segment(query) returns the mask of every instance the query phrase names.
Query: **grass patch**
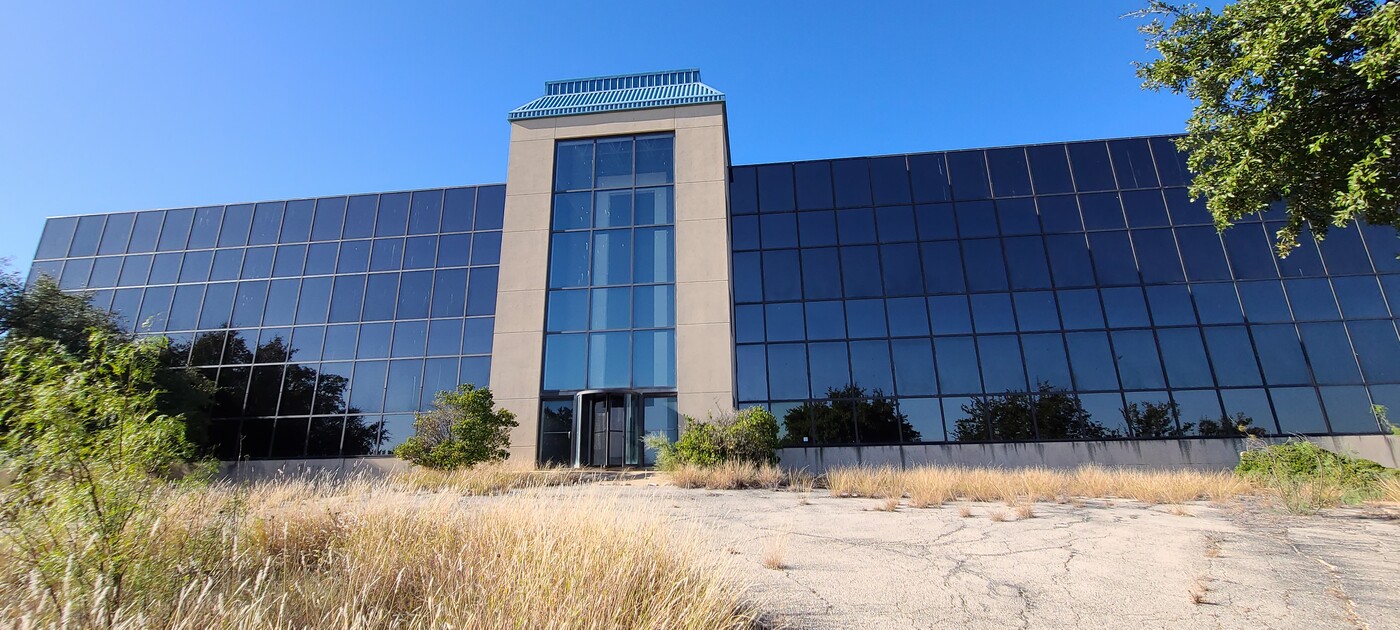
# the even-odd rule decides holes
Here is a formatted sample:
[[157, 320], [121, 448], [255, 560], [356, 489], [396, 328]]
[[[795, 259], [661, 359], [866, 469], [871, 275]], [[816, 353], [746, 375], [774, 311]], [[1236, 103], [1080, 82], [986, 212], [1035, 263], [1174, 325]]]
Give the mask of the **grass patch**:
[[1105, 468], [1086, 466], [1069, 471], [1040, 468], [919, 467], [901, 470], [890, 467], [852, 467], [832, 469], [824, 476], [831, 495], [838, 497], [909, 497], [911, 507], [936, 507], [950, 501], [1002, 502], [1009, 506], [1038, 502], [1069, 502], [1075, 497], [1112, 497], [1132, 499], [1151, 504], [1173, 504], [1197, 500], [1224, 500], [1255, 492], [1256, 488], [1251, 482], [1228, 472], [1207, 472], [1183, 470], [1166, 471]]
[[675, 485], [684, 488], [727, 489], [743, 489], [750, 488], [775, 490], [784, 489], [800, 492], [809, 492], [815, 483], [812, 475], [804, 471], [788, 472], [773, 464], [759, 464], [743, 461], [726, 461], [712, 466], [678, 465], [669, 473], [671, 482]]
[[0, 544], [0, 616], [21, 627], [208, 628], [561, 627], [613, 627], [744, 628], [756, 622], [727, 573], [703, 554], [699, 541], [638, 510], [623, 510], [598, 499], [557, 503], [523, 494], [486, 505], [463, 505], [459, 491], [481, 494], [532, 483], [553, 484], [568, 475], [512, 476], [481, 470], [479, 475], [457, 474], [389, 479], [298, 480], [163, 491], [145, 508], [160, 517], [121, 560], [129, 564], [122, 584], [98, 584], [98, 590], [123, 589], [119, 608], [94, 607], [95, 598], [61, 584], [42, 584], [9, 557], [18, 550]]
[[1291, 440], [1282, 444], [1266, 445], [1255, 443], [1243, 454], [1235, 473], [1266, 488], [1276, 495], [1286, 510], [1298, 514], [1310, 514], [1322, 509], [1346, 504], [1352, 505], [1371, 500], [1392, 501], [1397, 499], [1397, 491], [1400, 487], [1400, 472], [1366, 459], [1333, 453], [1305, 440]]

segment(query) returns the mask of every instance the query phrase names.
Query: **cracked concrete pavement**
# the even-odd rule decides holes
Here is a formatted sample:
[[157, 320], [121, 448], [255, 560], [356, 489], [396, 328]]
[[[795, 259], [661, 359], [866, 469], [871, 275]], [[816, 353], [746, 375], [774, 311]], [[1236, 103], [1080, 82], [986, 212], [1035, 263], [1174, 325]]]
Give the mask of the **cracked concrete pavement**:
[[[749, 585], [749, 595], [775, 626], [798, 628], [1231, 628], [1400, 628], [1400, 514], [1369, 509], [1338, 510], [1312, 517], [1290, 516], [1256, 503], [1186, 505], [1190, 516], [1173, 514], [1171, 508], [1128, 501], [1085, 500], [1081, 505], [1039, 503], [1032, 518], [1018, 518], [1014, 509], [1001, 504], [957, 503], [923, 510], [902, 504], [893, 512], [880, 511], [883, 500], [833, 497], [824, 492], [710, 491], [641, 484], [601, 486], [548, 489], [547, 493], [600, 493], [623, 509], [649, 510], [693, 531]], [[764, 555], [779, 549], [784, 567], [778, 571], [763, 567]]]

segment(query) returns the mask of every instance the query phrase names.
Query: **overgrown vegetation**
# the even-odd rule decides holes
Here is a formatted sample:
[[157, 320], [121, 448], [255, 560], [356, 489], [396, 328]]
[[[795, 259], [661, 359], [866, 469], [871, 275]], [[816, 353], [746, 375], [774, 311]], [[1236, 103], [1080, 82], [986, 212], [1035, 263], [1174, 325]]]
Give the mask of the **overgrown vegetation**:
[[778, 424], [773, 415], [760, 407], [753, 407], [734, 413], [707, 417], [704, 421], [687, 417], [680, 438], [673, 443], [662, 434], [653, 434], [646, 437], [646, 447], [657, 450], [656, 467], [664, 471], [672, 471], [682, 466], [710, 467], [729, 462], [742, 462], [761, 465], [771, 465], [777, 462], [776, 450], [778, 446]]
[[1027, 502], [1067, 502], [1075, 498], [1126, 498], [1154, 504], [1170, 504], [1198, 500], [1224, 500], [1251, 493], [1256, 489], [1249, 481], [1228, 472], [1206, 472], [1186, 470], [1111, 469], [1088, 465], [1069, 471], [1034, 467], [1009, 469], [972, 467], [930, 467], [902, 469], [887, 467], [852, 467], [831, 469], [825, 476], [825, 484], [833, 496], [877, 498], [907, 497], [913, 507], [936, 507], [950, 501], [1000, 501], [1012, 506]]
[[[91, 350], [92, 332], [102, 332], [105, 345], [136, 343], [136, 336], [119, 325], [112, 313], [93, 307], [88, 295], [64, 293], [52, 278], [43, 275], [28, 287], [15, 273], [0, 273], [0, 353], [13, 344], [29, 340], [44, 340], [58, 347], [71, 357], [86, 358]], [[183, 358], [189, 348], [159, 345], [160, 366], [141, 386], [144, 392], [152, 394], [152, 406], [164, 415], [179, 419], [186, 428], [186, 437], [198, 445], [205, 445], [208, 416], [215, 391], [214, 383], [187, 365]]]
[[149, 535], [161, 516], [148, 508], [170, 485], [169, 478], [183, 473], [185, 483], [201, 480], [208, 471], [187, 466], [196, 449], [186, 438], [183, 418], [163, 413], [157, 401], [160, 389], [154, 382], [162, 368], [163, 339], [133, 342], [94, 328], [78, 353], [60, 342], [37, 338], [6, 339], [0, 364], [0, 467], [10, 480], [0, 487], [0, 553], [9, 569], [29, 580], [29, 594], [60, 610], [82, 601], [82, 608], [66, 611], [74, 625], [106, 625], [146, 583], [162, 580], [171, 567], [147, 564], [140, 560], [157, 542]]
[[509, 457], [509, 431], [519, 425], [513, 413], [507, 410], [495, 408], [493, 396], [489, 388], [478, 388], [471, 384], [462, 384], [457, 390], [440, 392], [435, 396], [433, 410], [417, 414], [415, 422], [415, 435], [409, 437], [393, 451], [396, 457], [433, 469], [448, 470], [470, 467], [481, 463], [503, 461]]
[[[119, 606], [100, 606], [101, 594], [116, 588], [109, 581], [81, 589], [71, 580], [47, 585], [25, 566], [0, 561], [0, 617], [21, 627], [202, 628], [399, 628], [403, 627], [512, 628], [560, 627], [741, 628], [754, 626], [754, 614], [741, 601], [740, 588], [690, 534], [669, 528], [651, 511], [624, 511], [599, 500], [556, 502], [521, 495], [465, 508], [456, 492], [405, 493], [395, 480], [274, 481], [245, 487], [220, 484], [201, 489], [166, 488], [144, 507], [142, 542], [123, 556], [130, 572], [143, 578], [124, 582]], [[0, 546], [8, 556], [14, 547]]]
[[1373, 461], [1330, 452], [1304, 440], [1291, 440], [1285, 443], [1270, 445], [1256, 444], [1242, 454], [1235, 473], [1275, 492], [1288, 510], [1295, 513], [1312, 513], [1322, 508], [1371, 500], [1393, 500], [1396, 480], [1400, 480], [1400, 471], [1389, 469]]

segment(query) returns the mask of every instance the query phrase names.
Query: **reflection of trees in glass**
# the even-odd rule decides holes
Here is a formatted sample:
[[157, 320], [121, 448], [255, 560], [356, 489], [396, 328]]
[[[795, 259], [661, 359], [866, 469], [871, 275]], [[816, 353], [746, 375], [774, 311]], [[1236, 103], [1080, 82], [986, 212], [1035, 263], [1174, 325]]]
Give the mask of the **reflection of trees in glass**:
[[[312, 429], [308, 453], [342, 453], [347, 456], [371, 454], [378, 441], [381, 422], [367, 422], [358, 409], [348, 406], [349, 379], [339, 374], [322, 373], [306, 364], [288, 363], [281, 379], [253, 380], [252, 385], [266, 391], [247, 392], [247, 400], [279, 401], [276, 414], [286, 416], [345, 414], [343, 432], [338, 428]], [[177, 353], [186, 353], [193, 365], [221, 365], [292, 361], [297, 350], [289, 347], [280, 335], [250, 349], [247, 340], [237, 331], [202, 332]], [[236, 417], [243, 414], [243, 403], [249, 383], [247, 367], [224, 367], [215, 395], [217, 416]]]
[[1122, 410], [1124, 420], [1131, 434], [1140, 437], [1180, 437], [1188, 435], [1194, 423], [1180, 423], [1180, 408], [1175, 402], [1144, 402], [1140, 403], [1134, 402], [1126, 405]]
[[[844, 387], [827, 389], [826, 400], [809, 402], [789, 410], [783, 417], [784, 431], [782, 446], [799, 446], [817, 444], [896, 443], [901, 441], [914, 442], [921, 440], [921, 434], [909, 423], [906, 415], [899, 412], [894, 398], [885, 396], [879, 388], [867, 394], [866, 390], [853, 383]], [[810, 436], [810, 441], [804, 443], [803, 438]]]
[[1039, 383], [1035, 392], [1007, 392], [1003, 394], [977, 397], [960, 409], [967, 415], [954, 423], [954, 441], [1019, 440], [1037, 439], [1037, 427], [1039, 439], [1101, 439], [1121, 436], [1118, 431], [1108, 429], [1092, 419], [1076, 395], [1047, 383]]
[[1266, 429], [1252, 426], [1254, 419], [1243, 412], [1238, 412], [1232, 417], [1227, 414], [1222, 416], [1218, 421], [1202, 417], [1199, 422], [1199, 435], [1206, 436], [1242, 437], [1246, 435], [1261, 437], [1266, 434]]

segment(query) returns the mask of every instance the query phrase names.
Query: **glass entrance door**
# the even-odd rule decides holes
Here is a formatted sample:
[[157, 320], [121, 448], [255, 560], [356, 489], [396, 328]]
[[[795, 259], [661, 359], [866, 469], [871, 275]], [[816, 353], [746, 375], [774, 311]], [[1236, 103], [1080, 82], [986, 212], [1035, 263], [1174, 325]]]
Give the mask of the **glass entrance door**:
[[629, 390], [581, 391], [574, 399], [573, 466], [605, 467], [640, 466], [643, 451], [642, 432], [641, 394]]

